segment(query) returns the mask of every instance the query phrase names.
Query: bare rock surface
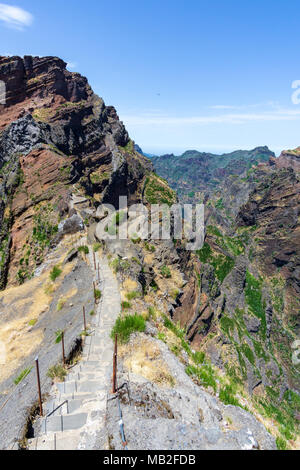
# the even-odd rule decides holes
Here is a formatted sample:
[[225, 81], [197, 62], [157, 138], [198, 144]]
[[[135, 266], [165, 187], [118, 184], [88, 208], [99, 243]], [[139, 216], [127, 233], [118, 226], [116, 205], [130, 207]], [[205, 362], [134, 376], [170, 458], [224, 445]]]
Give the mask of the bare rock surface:
[[[162, 360], [167, 364], [176, 384], [170, 387], [154, 384], [141, 375], [128, 371], [124, 364], [119, 366], [119, 386], [122, 387], [121, 402], [126, 441], [130, 450], [179, 450], [225, 450], [276, 449], [275, 439], [267, 432], [265, 428], [253, 415], [238, 407], [222, 404], [219, 400], [197, 385], [186, 375], [184, 367], [162, 342], [143, 334], [130, 338], [133, 346], [146, 341], [151, 341], [155, 347], [160, 349]], [[112, 399], [108, 404], [108, 425], [110, 447], [119, 450], [123, 447], [120, 437], [118, 426], [119, 413], [117, 401]]]

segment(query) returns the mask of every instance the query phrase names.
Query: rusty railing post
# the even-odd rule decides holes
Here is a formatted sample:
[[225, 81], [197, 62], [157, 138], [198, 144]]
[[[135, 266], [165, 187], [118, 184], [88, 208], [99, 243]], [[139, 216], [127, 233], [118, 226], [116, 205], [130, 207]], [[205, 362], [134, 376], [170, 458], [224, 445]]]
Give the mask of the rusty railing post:
[[100, 284], [100, 265], [98, 262], [98, 281]]
[[62, 354], [63, 364], [64, 368], [66, 366], [65, 353], [64, 337], [64, 332], [62, 332], [62, 339], [61, 337], [62, 345]]
[[39, 363], [38, 358], [37, 356], [35, 360], [36, 366], [37, 382], [38, 386], [39, 404], [40, 412], [40, 416], [43, 416], [42, 398], [41, 389], [40, 376], [39, 367]]
[[117, 351], [118, 337], [119, 336], [115, 335], [114, 356], [113, 354], [113, 383], [112, 392], [114, 395], [117, 391]]
[[93, 257], [94, 265], [94, 269], [96, 272], [96, 256], [94, 250], [93, 253]]
[[83, 305], [83, 315], [84, 327], [84, 331], [87, 331], [86, 318], [85, 308]]
[[93, 281], [93, 288], [94, 298], [94, 302], [96, 302], [96, 288], [95, 281]]

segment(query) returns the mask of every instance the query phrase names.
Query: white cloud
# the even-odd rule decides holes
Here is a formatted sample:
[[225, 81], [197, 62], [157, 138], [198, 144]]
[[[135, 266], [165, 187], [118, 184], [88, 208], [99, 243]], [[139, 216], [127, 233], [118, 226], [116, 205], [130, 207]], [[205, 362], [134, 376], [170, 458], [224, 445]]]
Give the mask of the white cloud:
[[223, 110], [236, 110], [256, 108], [269, 107], [273, 109], [275, 109], [280, 108], [279, 103], [273, 101], [269, 101], [267, 102], [263, 102], [250, 104], [238, 105], [216, 105], [210, 106], [210, 109]]
[[25, 26], [29, 26], [33, 23], [33, 18], [32, 14], [19, 7], [7, 5], [7, 4], [0, 3], [0, 20], [2, 20], [6, 26], [16, 29], [23, 30]]
[[232, 113], [216, 115], [181, 117], [177, 117], [161, 115], [151, 115], [147, 114], [135, 115], [122, 115], [121, 118], [127, 125], [138, 126], [149, 126], [153, 125], [166, 126], [181, 126], [217, 124], [241, 124], [250, 122], [273, 121], [294, 121], [300, 119], [300, 109], [277, 109], [270, 112], [252, 113]]

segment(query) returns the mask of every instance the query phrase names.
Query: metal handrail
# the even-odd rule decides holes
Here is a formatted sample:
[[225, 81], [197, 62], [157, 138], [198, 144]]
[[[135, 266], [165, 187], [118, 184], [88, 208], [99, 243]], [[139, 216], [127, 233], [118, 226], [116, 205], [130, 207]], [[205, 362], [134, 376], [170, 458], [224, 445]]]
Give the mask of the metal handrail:
[[67, 403], [68, 405], [68, 400], [66, 400], [59, 405], [53, 410], [48, 414], [47, 413], [46, 418], [50, 417], [51, 416], [59, 409], [65, 404]]

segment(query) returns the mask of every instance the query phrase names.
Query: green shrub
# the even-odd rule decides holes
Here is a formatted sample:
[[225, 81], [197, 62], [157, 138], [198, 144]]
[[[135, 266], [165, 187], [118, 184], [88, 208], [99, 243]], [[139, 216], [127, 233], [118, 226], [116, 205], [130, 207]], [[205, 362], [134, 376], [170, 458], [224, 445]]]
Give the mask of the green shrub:
[[155, 307], [151, 306], [148, 308], [148, 312], [149, 318], [150, 318], [155, 321], [157, 318], [159, 312], [156, 311]]
[[224, 259], [221, 255], [220, 257], [215, 258], [214, 262], [212, 263], [215, 268], [216, 272], [216, 276], [222, 283], [224, 280], [234, 267], [235, 263], [234, 259], [231, 258], [226, 256]]
[[172, 204], [176, 203], [176, 193], [170, 188], [168, 186], [162, 179], [153, 173], [147, 177], [145, 184], [145, 189], [144, 193], [146, 201], [151, 204], [167, 204], [168, 206], [172, 206]]
[[287, 442], [281, 437], [277, 437], [276, 440], [277, 449], [280, 450], [286, 450], [287, 448]]
[[140, 292], [136, 291], [133, 291], [126, 293], [126, 297], [129, 301], [132, 300], [133, 300], [140, 297], [141, 296]]
[[94, 316], [95, 314], [95, 310], [91, 310], [89, 314], [90, 316]]
[[99, 289], [95, 289], [94, 292], [94, 296], [96, 301], [101, 299], [102, 295], [101, 291]]
[[197, 375], [198, 371], [197, 367], [190, 365], [188, 366], [187, 366], [185, 370], [186, 374], [192, 377], [192, 376]]
[[158, 332], [157, 337], [158, 339], [164, 342], [166, 341], [166, 337], [164, 333], [160, 332]]
[[181, 329], [179, 324], [177, 325], [176, 325], [165, 315], [163, 315], [164, 326], [173, 332], [176, 336], [182, 340], [184, 340], [185, 334], [186, 333], [184, 329]]
[[144, 318], [141, 315], [136, 314], [132, 315], [126, 315], [124, 318], [118, 317], [115, 324], [110, 337], [114, 338], [117, 333], [118, 339], [121, 343], [127, 343], [129, 340], [132, 333], [136, 331], [142, 332], [145, 331], [146, 325]]
[[198, 369], [198, 377], [200, 380], [201, 384], [205, 387], [212, 387], [215, 393], [217, 389], [217, 384], [215, 378], [215, 374], [213, 368], [209, 365], [202, 367]]
[[162, 268], [160, 270], [161, 275], [165, 278], [171, 278], [171, 273], [170, 268], [166, 266], [162, 266]]
[[235, 396], [235, 392], [232, 386], [230, 385], [225, 385], [225, 386], [221, 388], [219, 394], [219, 398], [225, 405], [229, 405], [240, 406], [240, 404], [238, 400]]
[[66, 304], [66, 300], [63, 296], [62, 298], [60, 298], [57, 304], [57, 311], [61, 311], [65, 305]]
[[99, 251], [98, 250], [102, 247], [102, 244], [100, 243], [95, 243], [93, 246], [93, 250], [95, 253]]
[[82, 332], [81, 330], [80, 336], [82, 336], [86, 337], [90, 336], [89, 330], [83, 330]]
[[85, 245], [78, 247], [78, 252], [81, 252], [87, 255], [88, 253], [89, 255], [89, 247]]
[[53, 282], [61, 275], [62, 271], [58, 266], [54, 266], [51, 272], [50, 273], [50, 278]]
[[192, 354], [192, 360], [197, 364], [203, 364], [205, 360], [205, 353], [201, 351], [196, 351], [196, 352]]
[[157, 282], [156, 284], [155, 280], [152, 280], [150, 284], [150, 287], [154, 290], [152, 291], [157, 292], [159, 288], [158, 287]]
[[123, 301], [121, 305], [123, 310], [128, 309], [132, 308], [131, 307], [131, 303], [126, 301]]
[[246, 273], [246, 282], [245, 295], [246, 301], [249, 307], [250, 311], [262, 321], [261, 330], [262, 336], [264, 340], [266, 337], [266, 317], [263, 303], [262, 298], [262, 284], [261, 280], [256, 279], [248, 270]]
[[151, 245], [147, 242], [145, 242], [145, 246], [146, 250], [152, 253], [153, 253], [157, 250], [155, 250], [155, 246], [153, 245]]
[[212, 252], [210, 245], [206, 242], [203, 245], [202, 249], [201, 249], [196, 252], [201, 262], [205, 263], [211, 258]]
[[53, 380], [57, 379], [55, 380], [63, 381], [67, 374], [67, 372], [62, 365], [59, 364], [54, 366], [50, 367], [47, 373], [47, 376]]

